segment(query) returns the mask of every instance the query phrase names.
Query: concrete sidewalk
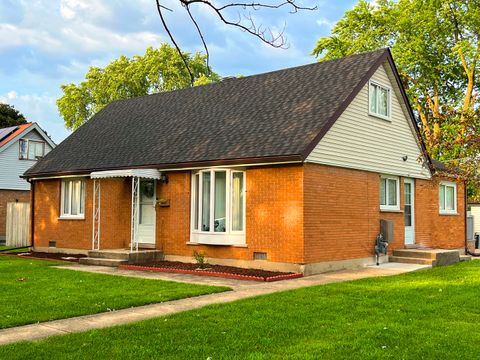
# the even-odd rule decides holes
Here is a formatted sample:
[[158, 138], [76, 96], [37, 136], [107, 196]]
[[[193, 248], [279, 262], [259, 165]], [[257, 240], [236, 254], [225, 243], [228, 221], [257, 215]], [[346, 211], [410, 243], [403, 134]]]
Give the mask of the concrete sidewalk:
[[374, 266], [353, 270], [346, 270], [294, 279], [268, 283], [178, 274], [143, 272], [131, 271], [105, 267], [77, 265], [61, 267], [66, 269], [116, 275], [212, 285], [228, 286], [234, 291], [200, 296], [178, 300], [103, 313], [41, 323], [0, 330], [0, 345], [23, 341], [32, 341], [52, 336], [85, 331], [130, 323], [199, 308], [212, 304], [225, 303], [256, 296], [305, 287], [379, 276], [388, 276], [427, 268], [431, 266], [408, 264], [385, 263], [379, 266]]

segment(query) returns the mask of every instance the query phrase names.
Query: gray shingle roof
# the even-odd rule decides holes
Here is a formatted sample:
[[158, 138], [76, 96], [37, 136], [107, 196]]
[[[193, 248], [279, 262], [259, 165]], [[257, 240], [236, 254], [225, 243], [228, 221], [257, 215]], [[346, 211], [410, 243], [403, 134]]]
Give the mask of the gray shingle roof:
[[237, 79], [230, 79], [214, 84], [112, 102], [60, 144], [26, 173], [27, 177], [51, 174], [88, 172], [94, 170], [149, 166], [161, 168], [190, 165], [223, 164], [238, 161], [245, 163], [264, 160], [277, 161], [297, 159], [303, 160], [381, 63], [391, 56], [387, 49], [344, 58]]

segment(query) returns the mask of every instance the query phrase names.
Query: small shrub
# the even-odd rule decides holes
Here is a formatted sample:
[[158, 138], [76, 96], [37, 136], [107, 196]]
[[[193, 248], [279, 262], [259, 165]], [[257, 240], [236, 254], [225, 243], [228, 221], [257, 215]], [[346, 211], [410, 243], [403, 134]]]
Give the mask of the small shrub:
[[208, 267], [208, 263], [206, 261], [205, 256], [206, 258], [206, 253], [204, 252], [199, 252], [195, 250], [193, 253], [193, 256], [197, 264], [200, 269], [205, 269]]

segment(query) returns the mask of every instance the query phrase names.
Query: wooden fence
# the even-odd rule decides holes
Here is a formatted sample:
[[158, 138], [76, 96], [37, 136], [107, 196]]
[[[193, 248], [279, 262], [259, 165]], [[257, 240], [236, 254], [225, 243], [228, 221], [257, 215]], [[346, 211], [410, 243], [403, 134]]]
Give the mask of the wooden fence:
[[7, 203], [6, 230], [6, 245], [16, 247], [26, 246], [30, 245], [29, 233], [30, 215], [30, 203], [15, 202]]

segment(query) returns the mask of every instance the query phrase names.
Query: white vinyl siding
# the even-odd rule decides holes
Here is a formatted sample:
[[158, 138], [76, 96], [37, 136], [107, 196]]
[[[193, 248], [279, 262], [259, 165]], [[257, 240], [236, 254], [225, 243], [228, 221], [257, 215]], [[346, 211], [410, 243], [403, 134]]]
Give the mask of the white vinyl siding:
[[[421, 152], [413, 126], [407, 116], [407, 110], [393, 76], [391, 67], [387, 64], [380, 67], [374, 74], [371, 80], [378, 83], [391, 86], [390, 97], [391, 106], [390, 120], [386, 121], [369, 114], [369, 81], [362, 89], [307, 158], [307, 162], [350, 168], [413, 178], [430, 179], [431, 175], [427, 167], [418, 162]], [[406, 155], [407, 161], [402, 160]]]
[[474, 219], [474, 233], [476, 233], [480, 234], [480, 205], [474, 204], [476, 205], [471, 205], [471, 214], [473, 215]]
[[[0, 189], [21, 190], [30, 190], [30, 184], [25, 180], [19, 177], [37, 162], [36, 161], [24, 160], [19, 160], [19, 148], [20, 150], [19, 139], [8, 144], [0, 153], [0, 169], [10, 169], [7, 171], [0, 171]], [[32, 129], [33, 130], [21, 136], [21, 138], [39, 141], [45, 141], [36, 130]], [[45, 155], [52, 149], [48, 142], [45, 142]]]

